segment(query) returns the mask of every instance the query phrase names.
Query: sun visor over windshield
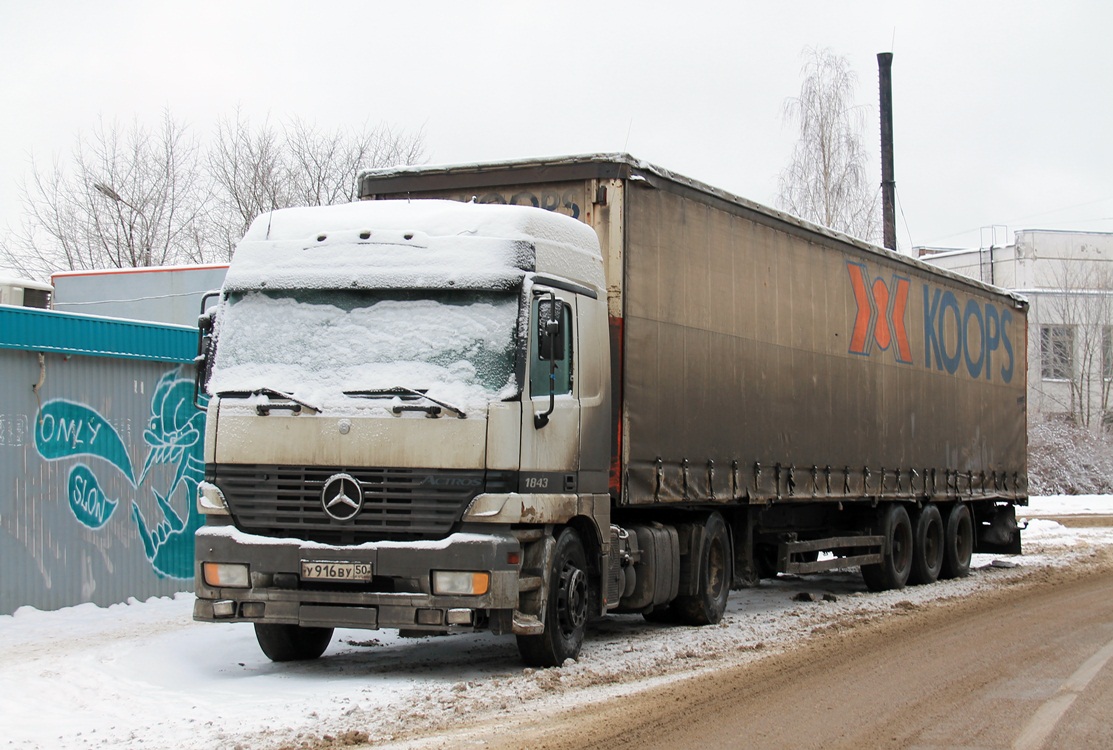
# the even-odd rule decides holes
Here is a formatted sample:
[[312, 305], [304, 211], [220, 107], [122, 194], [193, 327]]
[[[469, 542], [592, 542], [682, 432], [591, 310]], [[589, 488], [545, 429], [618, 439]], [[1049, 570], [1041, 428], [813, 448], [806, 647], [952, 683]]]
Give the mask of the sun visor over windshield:
[[519, 284], [525, 272], [536, 270], [535, 246], [528, 241], [474, 236], [431, 237], [417, 232], [380, 231], [375, 233], [346, 230], [306, 240], [244, 240], [238, 246], [224, 283], [225, 291], [240, 291], [252, 289], [336, 288], [483, 289], [509, 289]]

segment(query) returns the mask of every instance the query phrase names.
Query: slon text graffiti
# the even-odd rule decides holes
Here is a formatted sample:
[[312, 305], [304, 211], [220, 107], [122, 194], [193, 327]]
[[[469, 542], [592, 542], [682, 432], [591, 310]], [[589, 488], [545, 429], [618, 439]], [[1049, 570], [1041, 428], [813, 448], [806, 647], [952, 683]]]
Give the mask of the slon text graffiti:
[[[922, 287], [923, 301], [923, 366], [953, 375], [961, 370], [971, 377], [1010, 383], [1015, 373], [1016, 361], [1012, 336], [1013, 313], [1009, 308], [972, 298], [961, 301], [955, 292], [923, 283]], [[856, 310], [849, 348], [851, 354], [869, 356], [876, 350], [890, 352], [899, 364], [916, 364], [908, 327], [908, 311], [914, 285], [908, 277], [892, 274], [888, 280], [881, 276], [872, 278], [865, 264], [847, 261], [847, 268], [856, 305]]]

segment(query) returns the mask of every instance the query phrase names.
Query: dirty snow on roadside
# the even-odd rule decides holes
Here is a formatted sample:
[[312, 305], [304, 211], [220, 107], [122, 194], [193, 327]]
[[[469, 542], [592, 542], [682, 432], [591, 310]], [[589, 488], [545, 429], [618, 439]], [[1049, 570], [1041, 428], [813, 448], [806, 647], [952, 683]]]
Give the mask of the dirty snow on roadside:
[[1068, 528], [1041, 516], [1061, 517], [1078, 513], [1113, 514], [1113, 496], [1035, 498], [1017, 516], [1031, 519], [1025, 532], [1025, 555], [1011, 560], [1017, 567], [995, 567], [992, 557], [977, 555], [970, 578], [876, 594], [867, 593], [855, 570], [801, 578], [785, 576], [733, 594], [721, 624], [702, 628], [650, 624], [639, 616], [611, 616], [592, 626], [579, 661], [551, 670], [522, 669], [513, 639], [480, 634], [406, 640], [389, 631], [338, 630], [325, 657], [311, 663], [272, 664], [259, 652], [250, 625], [193, 623], [191, 594], [99, 608], [90, 604], [47, 613], [25, 607], [0, 621], [0, 747], [267, 748], [338, 745], [358, 741], [385, 743], [451, 726], [464, 716], [501, 715], [542, 706], [598, 701], [711, 668], [740, 663], [781, 650], [809, 635], [943, 599], [968, 596], [1013, 581], [1035, 567], [1064, 566], [1092, 556], [1098, 548], [1113, 545], [1113, 528]]

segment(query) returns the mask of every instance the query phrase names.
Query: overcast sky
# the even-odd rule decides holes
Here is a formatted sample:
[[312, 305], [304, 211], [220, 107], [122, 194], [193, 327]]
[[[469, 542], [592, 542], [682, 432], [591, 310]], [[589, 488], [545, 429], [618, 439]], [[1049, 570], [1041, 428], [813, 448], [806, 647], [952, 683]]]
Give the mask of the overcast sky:
[[383, 122], [411, 132], [423, 128], [430, 163], [455, 163], [618, 150], [762, 203], [774, 203], [778, 174], [788, 162], [796, 135], [781, 119], [785, 99], [798, 94], [803, 47], [827, 47], [848, 58], [859, 79], [858, 100], [871, 108], [865, 134], [875, 183], [880, 181], [876, 53], [893, 51], [894, 118], [899, 244], [956, 247], [986, 244], [995, 225], [998, 245], [1022, 227], [1113, 232], [1113, 4], [1106, 2], [838, 2], [834, 0], [634, 2], [327, 2], [76, 2], [0, 0], [0, 233], [21, 221], [18, 184], [29, 169], [31, 153], [42, 163], [68, 154], [78, 136], [91, 131], [99, 119], [156, 124], [164, 107], [204, 138], [238, 106], [255, 121], [295, 115], [327, 129]]

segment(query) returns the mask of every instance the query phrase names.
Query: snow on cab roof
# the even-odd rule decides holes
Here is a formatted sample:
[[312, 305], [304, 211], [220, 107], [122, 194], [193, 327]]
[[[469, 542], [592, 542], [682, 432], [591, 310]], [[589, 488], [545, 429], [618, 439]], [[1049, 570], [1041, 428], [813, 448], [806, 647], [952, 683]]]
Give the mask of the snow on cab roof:
[[451, 285], [463, 288], [504, 288], [529, 271], [550, 273], [600, 290], [604, 288], [601, 253], [594, 230], [575, 219], [533, 207], [477, 204], [425, 199], [369, 201], [329, 206], [288, 208], [264, 214], [254, 221], [235, 252], [224, 289], [315, 287], [355, 288], [387, 286], [425, 288]]
[[262, 215], [253, 222], [244, 239], [274, 241], [316, 239], [320, 234], [332, 231], [389, 229], [420, 231], [431, 236], [471, 235], [507, 239], [526, 239], [543, 238], [575, 245], [593, 245], [597, 242], [593, 230], [570, 217], [531, 207], [466, 203], [444, 200], [423, 199], [364, 201], [320, 207], [300, 207], [283, 209]]

